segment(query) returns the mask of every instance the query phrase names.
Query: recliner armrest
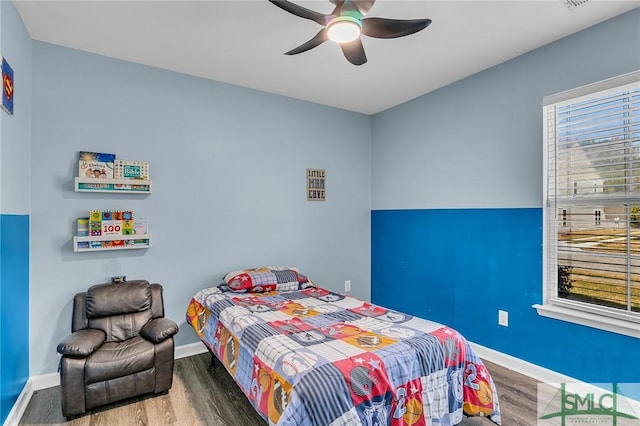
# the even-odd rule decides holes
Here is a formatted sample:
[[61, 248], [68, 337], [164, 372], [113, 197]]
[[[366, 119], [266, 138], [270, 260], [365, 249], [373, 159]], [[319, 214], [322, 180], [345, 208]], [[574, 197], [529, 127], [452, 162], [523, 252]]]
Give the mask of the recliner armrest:
[[140, 331], [141, 336], [154, 343], [159, 343], [176, 334], [179, 330], [179, 329], [176, 323], [166, 318], [155, 318], [157, 319], [150, 320]]
[[64, 356], [79, 357], [85, 357], [89, 355], [99, 348], [105, 340], [106, 336], [102, 330], [96, 329], [82, 329], [74, 332], [63, 339], [57, 346], [57, 352]]

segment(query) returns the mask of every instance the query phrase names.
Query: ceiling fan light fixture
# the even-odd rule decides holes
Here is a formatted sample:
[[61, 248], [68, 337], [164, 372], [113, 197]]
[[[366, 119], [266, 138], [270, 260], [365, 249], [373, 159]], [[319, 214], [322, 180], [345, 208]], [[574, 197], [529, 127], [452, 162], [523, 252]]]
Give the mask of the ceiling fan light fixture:
[[[284, 53], [288, 55], [294, 55], [308, 51], [330, 40], [340, 45], [340, 49], [347, 61], [359, 67], [368, 61], [360, 35], [365, 35], [372, 38], [393, 39], [410, 35], [422, 30], [431, 24], [432, 19], [407, 19], [409, 20], [365, 17], [376, 0], [330, 0], [335, 6], [331, 13], [327, 14], [314, 11], [287, 0], [268, 0], [274, 5], [295, 16], [313, 21], [323, 27], [315, 36], [295, 48]], [[570, 0], [574, 1], [590, 1], [588, 0]]]
[[348, 43], [355, 40], [360, 36], [362, 24], [360, 20], [350, 16], [338, 16], [330, 21], [327, 26], [327, 33], [330, 40], [336, 43]]

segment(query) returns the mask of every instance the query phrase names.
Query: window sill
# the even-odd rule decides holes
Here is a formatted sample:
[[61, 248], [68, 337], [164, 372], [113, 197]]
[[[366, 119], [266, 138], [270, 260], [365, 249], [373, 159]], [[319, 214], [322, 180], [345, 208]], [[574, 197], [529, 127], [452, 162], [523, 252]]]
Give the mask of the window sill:
[[636, 322], [608, 317], [568, 307], [560, 306], [553, 304], [547, 304], [541, 305], [538, 304], [531, 306], [536, 309], [538, 314], [542, 316], [569, 322], [603, 330], [636, 338], [640, 338], [640, 325]]

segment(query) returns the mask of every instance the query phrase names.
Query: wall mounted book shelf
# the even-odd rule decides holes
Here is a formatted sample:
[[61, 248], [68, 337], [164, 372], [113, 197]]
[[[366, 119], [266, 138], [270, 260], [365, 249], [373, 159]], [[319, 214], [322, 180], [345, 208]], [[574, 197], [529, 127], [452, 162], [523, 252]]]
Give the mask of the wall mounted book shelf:
[[90, 252], [112, 250], [145, 249], [151, 246], [151, 234], [133, 234], [131, 235], [114, 235], [92, 236], [73, 236], [73, 246], [74, 252]]
[[149, 180], [123, 179], [109, 179], [76, 177], [74, 189], [77, 193], [78, 192], [109, 193], [145, 194], [150, 194], [152, 189], [152, 182]]

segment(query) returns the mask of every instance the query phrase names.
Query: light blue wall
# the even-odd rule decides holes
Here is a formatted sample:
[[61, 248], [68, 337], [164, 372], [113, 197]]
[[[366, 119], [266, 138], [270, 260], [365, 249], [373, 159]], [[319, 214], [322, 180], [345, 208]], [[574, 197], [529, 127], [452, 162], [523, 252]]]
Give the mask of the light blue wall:
[[[626, 14], [529, 53], [372, 117], [372, 301], [446, 323], [458, 329], [474, 342], [582, 380], [601, 382], [638, 382], [640, 366], [637, 362], [640, 340], [538, 316], [532, 305], [542, 301], [542, 98], [547, 95], [640, 69], [640, 8]], [[509, 311], [509, 328], [498, 326], [498, 309]], [[406, 291], [405, 297], [397, 295], [400, 284]]]
[[30, 159], [31, 149], [30, 143], [31, 127], [31, 94], [32, 42], [13, 3], [9, 1], [1, 1], [1, 55], [7, 60], [13, 69], [15, 94], [14, 105], [14, 115], [9, 115], [3, 111], [0, 117], [2, 149], [1, 166], [0, 170], [2, 189], [2, 213], [28, 214], [30, 207], [30, 200], [28, 195], [31, 181]]
[[29, 376], [29, 210], [30, 166], [31, 90], [31, 41], [12, 2], [2, 1], [0, 5], [0, 55], [6, 59], [14, 70], [14, 116], [0, 110], [0, 422], [4, 421], [21, 391]]
[[[32, 220], [31, 375], [55, 372], [57, 367], [56, 344], [70, 329], [72, 294], [118, 274], [164, 284], [167, 316], [179, 323], [178, 346], [198, 341], [184, 319], [189, 300], [201, 287], [219, 284], [224, 273], [237, 268], [270, 265], [295, 266], [324, 287], [342, 291], [345, 279], [352, 279], [354, 295], [368, 300], [370, 295], [370, 117], [354, 113], [125, 62], [39, 42], [33, 42]], [[92, 209], [132, 209], [136, 216], [149, 218], [153, 244], [150, 249], [115, 252], [73, 253], [74, 220]], [[120, 158], [149, 161], [153, 193], [147, 196], [74, 193], [73, 180], [77, 173], [77, 157], [80, 150], [114, 153]], [[327, 194], [326, 202], [306, 202], [306, 168], [326, 168]]]

